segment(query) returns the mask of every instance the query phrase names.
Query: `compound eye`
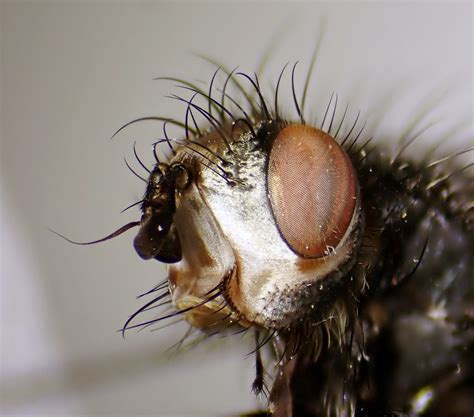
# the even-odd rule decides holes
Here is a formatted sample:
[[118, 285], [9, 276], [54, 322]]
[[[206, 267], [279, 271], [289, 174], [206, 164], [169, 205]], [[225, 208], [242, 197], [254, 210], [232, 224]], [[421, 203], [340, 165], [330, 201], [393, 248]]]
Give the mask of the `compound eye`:
[[269, 158], [267, 177], [268, 193], [275, 220], [281, 235], [291, 249], [303, 258], [319, 258], [328, 255], [339, 243], [346, 233], [351, 223], [356, 207], [358, 195], [358, 183], [351, 161], [340, 145], [328, 134], [318, 129], [304, 125], [290, 125], [281, 130], [274, 141]]

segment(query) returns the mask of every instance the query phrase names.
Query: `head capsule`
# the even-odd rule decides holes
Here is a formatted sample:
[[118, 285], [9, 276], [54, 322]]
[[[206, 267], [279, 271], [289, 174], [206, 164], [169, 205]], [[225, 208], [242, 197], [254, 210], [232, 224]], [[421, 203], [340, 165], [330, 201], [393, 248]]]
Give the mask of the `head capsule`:
[[[182, 251], [182, 260], [169, 267], [169, 279], [174, 305], [181, 310], [196, 305], [193, 315], [208, 315], [207, 323], [216, 321], [216, 311], [223, 311], [244, 325], [252, 324], [267, 328], [288, 328], [308, 314], [318, 314], [334, 303], [334, 294], [337, 289], [348, 285], [348, 273], [354, 264], [360, 242], [363, 219], [360, 205], [358, 181], [348, 155], [334, 139], [320, 130], [303, 125], [293, 125], [262, 122], [256, 132], [242, 134], [229, 141], [230, 152], [226, 143], [216, 144], [215, 134], [199, 138], [212, 154], [227, 158], [226, 170], [232, 174], [232, 183], [219, 173], [217, 162], [209, 168], [210, 163], [217, 159], [208, 154], [203, 164], [196, 164], [192, 184], [174, 200], [174, 224], [178, 232]], [[173, 177], [166, 174], [167, 181], [159, 182], [159, 195], [166, 200], [170, 186]], [[187, 152], [178, 149], [173, 161], [188, 165]], [[218, 290], [225, 300], [216, 306], [211, 306], [210, 294]], [[198, 160], [203, 152], [200, 147], [194, 158]], [[192, 324], [196, 322], [195, 317], [186, 317]], [[160, 212], [157, 219], [166, 217]]]

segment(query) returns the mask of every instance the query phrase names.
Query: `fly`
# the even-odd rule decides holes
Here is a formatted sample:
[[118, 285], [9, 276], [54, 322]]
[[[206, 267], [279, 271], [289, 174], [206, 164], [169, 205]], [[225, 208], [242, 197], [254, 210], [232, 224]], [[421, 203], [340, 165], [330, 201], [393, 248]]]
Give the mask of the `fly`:
[[[268, 395], [268, 409], [259, 414], [277, 417], [410, 416], [465, 416], [474, 414], [474, 292], [473, 177], [469, 167], [455, 162], [466, 150], [441, 158], [412, 162], [405, 152], [423, 131], [417, 124], [407, 135], [398, 152], [387, 154], [366, 132], [360, 114], [350, 120], [345, 106], [341, 110], [337, 95], [332, 96], [321, 119], [314, 121], [305, 106], [315, 54], [300, 94], [296, 82], [297, 64], [283, 66], [271, 99], [265, 96], [258, 76], [218, 67], [206, 89], [184, 80], [173, 79], [185, 94], [170, 97], [185, 104], [183, 121], [151, 116], [127, 124], [148, 120], [163, 123], [163, 136], [154, 145], [155, 166], [148, 168], [136, 157], [147, 173], [146, 190], [141, 202], [141, 219], [94, 243], [112, 238], [135, 226], [139, 229], [133, 243], [138, 256], [168, 264], [168, 278], [145, 295], [152, 298], [129, 318], [122, 329], [144, 328], [178, 315], [205, 333], [225, 332], [230, 327], [255, 332], [256, 375], [253, 390]], [[293, 116], [279, 107], [279, 92], [283, 82], [289, 83], [293, 100]], [[276, 371], [268, 391], [261, 354], [265, 350], [271, 353]], [[175, 310], [148, 320], [140, 320], [143, 312], [170, 302]], [[183, 130], [177, 136], [168, 134], [170, 124]], [[158, 154], [162, 148], [169, 149], [166, 158]]]

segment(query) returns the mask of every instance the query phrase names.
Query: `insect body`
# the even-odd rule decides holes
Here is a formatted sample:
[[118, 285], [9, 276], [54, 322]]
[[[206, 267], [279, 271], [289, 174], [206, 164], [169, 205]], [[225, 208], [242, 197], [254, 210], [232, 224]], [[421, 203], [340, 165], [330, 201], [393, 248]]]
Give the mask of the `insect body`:
[[[173, 97], [186, 103], [185, 121], [165, 121], [161, 143], [172, 151], [166, 164], [155, 153], [156, 163], [150, 173], [142, 206], [142, 219], [125, 227], [140, 226], [133, 245], [142, 258], [168, 263], [168, 280], [150, 291], [151, 299], [126, 322], [124, 329], [147, 326], [181, 313], [190, 325], [210, 333], [235, 325], [256, 332], [257, 376], [253, 389], [260, 393], [265, 386], [259, 352], [268, 346], [277, 369], [269, 395], [268, 414], [276, 417], [331, 416], [466, 416], [474, 413], [474, 342], [473, 217], [472, 198], [474, 183], [468, 171], [453, 164], [458, 154], [436, 160], [410, 162], [399, 154], [386, 154], [366, 137], [358, 117], [349, 123], [345, 112], [337, 118], [337, 98], [318, 124], [306, 122], [304, 106], [306, 89], [301, 100], [297, 100], [293, 67], [291, 84], [297, 118], [285, 117], [278, 106], [278, 92], [284, 69], [277, 81], [273, 107], [264, 97], [257, 78], [228, 71], [223, 86], [215, 87], [212, 82], [207, 92], [191, 84], [180, 82], [195, 95], [188, 99]], [[170, 299], [175, 311], [151, 320], [137, 321], [140, 314]], [[182, 137], [170, 138], [166, 129], [167, 122], [183, 127]], [[227, 91], [232, 83], [245, 105]], [[204, 131], [196, 119], [199, 114], [209, 127]], [[206, 105], [195, 104], [195, 96], [201, 97]], [[217, 91], [221, 99], [212, 98]]]

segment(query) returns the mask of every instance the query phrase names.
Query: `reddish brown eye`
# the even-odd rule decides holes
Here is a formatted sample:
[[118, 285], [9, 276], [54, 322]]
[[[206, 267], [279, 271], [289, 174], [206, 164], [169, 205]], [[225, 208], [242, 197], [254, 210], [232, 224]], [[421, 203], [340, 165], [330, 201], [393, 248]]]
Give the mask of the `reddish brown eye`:
[[305, 258], [318, 258], [329, 254], [338, 244], [344, 236], [353, 218], [358, 192], [357, 181], [352, 164], [346, 153], [332, 137], [319, 129], [304, 125], [291, 125], [284, 128], [275, 139], [270, 155], [267, 174], [268, 192], [275, 220], [282, 236], [293, 251]]

